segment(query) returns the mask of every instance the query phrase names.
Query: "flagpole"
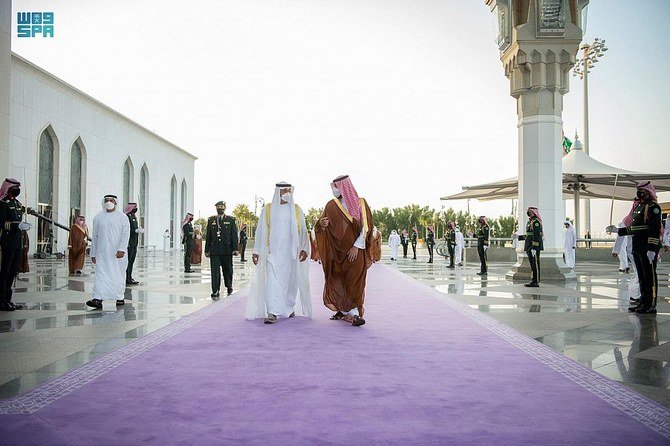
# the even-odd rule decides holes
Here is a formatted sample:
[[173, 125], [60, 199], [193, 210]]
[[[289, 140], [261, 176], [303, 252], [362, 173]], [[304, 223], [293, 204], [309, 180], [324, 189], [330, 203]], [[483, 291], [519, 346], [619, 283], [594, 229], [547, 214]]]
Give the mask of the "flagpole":
[[616, 174], [615, 177], [614, 187], [611, 201], [610, 218], [610, 226], [612, 225], [613, 213], [613, 209], [615, 196], [618, 179], [618, 174]]

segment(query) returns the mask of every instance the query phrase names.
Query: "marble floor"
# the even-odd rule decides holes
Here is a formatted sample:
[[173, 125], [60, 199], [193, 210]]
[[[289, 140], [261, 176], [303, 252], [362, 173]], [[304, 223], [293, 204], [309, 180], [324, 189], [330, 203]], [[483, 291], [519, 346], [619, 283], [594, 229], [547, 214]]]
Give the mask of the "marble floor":
[[[659, 268], [659, 315], [628, 315], [626, 287], [629, 275], [617, 273], [617, 263], [577, 263], [578, 282], [566, 284], [545, 284], [533, 290], [506, 281], [504, 275], [512, 264], [491, 264], [487, 278], [477, 277], [478, 265], [473, 262], [455, 270], [447, 270], [445, 260], [437, 258], [434, 264], [427, 264], [425, 255], [415, 261], [401, 258], [392, 262], [385, 251], [383, 263], [394, 266], [400, 271], [526, 334], [611, 379], [615, 380], [670, 408], [670, 390], [668, 386], [670, 370], [670, 311], [668, 277], [670, 265], [661, 264]], [[0, 313], [0, 399], [22, 394], [46, 382], [211, 304], [209, 263], [206, 259], [202, 266], [194, 266], [195, 274], [182, 273], [180, 255], [150, 252], [138, 254], [134, 276], [141, 284], [126, 289], [126, 305], [113, 312], [87, 311], [84, 303], [90, 296], [93, 284], [92, 265], [87, 263], [83, 276], [68, 276], [66, 260], [30, 260], [31, 272], [18, 276], [14, 302], [24, 304], [25, 310]], [[240, 263], [238, 257], [235, 261], [235, 290], [247, 286], [252, 272], [251, 262]]]

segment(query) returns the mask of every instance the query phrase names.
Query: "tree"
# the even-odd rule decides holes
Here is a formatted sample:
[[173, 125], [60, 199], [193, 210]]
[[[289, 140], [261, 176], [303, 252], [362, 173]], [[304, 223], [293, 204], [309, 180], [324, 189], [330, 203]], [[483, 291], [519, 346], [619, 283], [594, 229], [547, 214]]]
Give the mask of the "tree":
[[206, 238], [206, 233], [207, 223], [207, 219], [203, 218], [198, 218], [200, 219], [195, 220], [194, 225], [200, 225], [202, 229], [201, 230], [201, 234], [204, 241]]
[[305, 216], [306, 225], [309, 229], [313, 228], [319, 218], [323, 213], [323, 208], [310, 208], [307, 212]]
[[256, 226], [258, 222], [258, 217], [256, 217], [246, 204], [238, 204], [233, 211], [233, 215], [237, 221], [238, 228], [245, 224], [249, 227], [249, 237], [253, 233]]

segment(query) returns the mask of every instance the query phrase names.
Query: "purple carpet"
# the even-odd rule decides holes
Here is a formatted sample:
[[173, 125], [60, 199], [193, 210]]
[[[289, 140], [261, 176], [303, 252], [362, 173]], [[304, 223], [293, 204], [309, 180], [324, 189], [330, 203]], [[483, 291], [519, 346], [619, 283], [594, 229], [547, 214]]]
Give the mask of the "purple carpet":
[[0, 403], [0, 444], [43, 445], [171, 444], [196, 445], [239, 444], [351, 444], [550, 445], [582, 444], [593, 445], [669, 445], [670, 429], [669, 411], [475, 311], [454, 302], [391, 268], [375, 265], [368, 275], [366, 326], [356, 328], [340, 321], [329, 321], [330, 312], [320, 304], [322, 277], [316, 264], [311, 271], [315, 319], [294, 318], [271, 325], [243, 320], [245, 298], [213, 305], [18, 398]]

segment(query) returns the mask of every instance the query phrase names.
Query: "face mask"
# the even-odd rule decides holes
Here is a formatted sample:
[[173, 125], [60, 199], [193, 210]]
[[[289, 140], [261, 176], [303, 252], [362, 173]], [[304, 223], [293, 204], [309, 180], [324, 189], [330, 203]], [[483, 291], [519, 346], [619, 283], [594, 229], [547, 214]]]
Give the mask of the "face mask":
[[219, 215], [223, 215], [225, 211], [225, 209], [217, 209], [217, 214]]
[[21, 191], [20, 188], [13, 188], [9, 190], [9, 194], [14, 197], [18, 197], [19, 196]]
[[108, 210], [113, 210], [115, 207], [115, 203], [110, 201], [106, 201], [108, 202], [105, 202], [105, 208]]
[[288, 192], [281, 195], [281, 199], [286, 202], [288, 202], [289, 201], [291, 197], [291, 193], [289, 192]]
[[135, 208], [130, 212], [133, 214], [137, 213], [138, 209], [136, 208]]
[[646, 193], [642, 191], [637, 191], [636, 195], [638, 199], [642, 200], [646, 199]]
[[533, 214], [529, 211], [528, 210], [527, 215], [528, 217], [532, 217]]
[[332, 190], [332, 192], [335, 198], [337, 198], [341, 197], [341, 193], [340, 193], [339, 189], [333, 186], [331, 186]]

